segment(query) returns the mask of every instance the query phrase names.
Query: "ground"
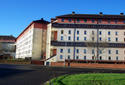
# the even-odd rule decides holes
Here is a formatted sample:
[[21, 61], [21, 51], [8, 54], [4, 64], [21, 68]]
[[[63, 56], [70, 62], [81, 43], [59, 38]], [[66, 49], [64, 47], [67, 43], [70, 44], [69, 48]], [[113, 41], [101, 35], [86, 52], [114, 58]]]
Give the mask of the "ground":
[[86, 73], [125, 73], [125, 70], [108, 69], [104, 69], [90, 68], [72, 68], [54, 67], [36, 66], [38, 65], [22, 65], [6, 64], [0, 64], [0, 85], [42, 85], [47, 81], [55, 77], [66, 74], [71, 74]]

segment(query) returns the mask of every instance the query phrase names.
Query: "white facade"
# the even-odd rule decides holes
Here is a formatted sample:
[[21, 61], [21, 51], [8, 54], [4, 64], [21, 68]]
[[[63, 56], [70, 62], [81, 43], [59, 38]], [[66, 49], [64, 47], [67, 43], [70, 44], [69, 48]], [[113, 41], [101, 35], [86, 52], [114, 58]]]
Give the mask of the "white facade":
[[[125, 43], [125, 39], [124, 41], [125, 35], [125, 30], [117, 30], [111, 29], [113, 30], [105, 29], [100, 29], [99, 32], [99, 42], [112, 43]], [[102, 47], [99, 48], [101, 52], [99, 52], [99, 59], [104, 60], [109, 60], [109, 56], [111, 59], [112, 60], [125, 60], [125, 52], [124, 54], [125, 48], [114, 48], [116, 47], [110, 48], [100, 48]], [[96, 42], [97, 40], [97, 30], [95, 29], [87, 28], [89, 29], [82, 28], [80, 29], [76, 29], [75, 39], [77, 39], [74, 41], [79, 42]], [[75, 59], [90, 60], [92, 60], [92, 56], [96, 55], [97, 48], [95, 47], [75, 47]], [[74, 30], [73, 28], [67, 29], [69, 28], [60, 29], [62, 28], [55, 28], [59, 30], [57, 30], [58, 35], [57, 37], [57, 41], [69, 42], [73, 42], [73, 36], [74, 38], [73, 32], [74, 34]], [[72, 58], [73, 60], [73, 51], [74, 51], [73, 47], [70, 47], [64, 46], [62, 47], [56, 47], [57, 49], [57, 61], [62, 61], [66, 58], [67, 60], [69, 56], [71, 60]], [[63, 29], [63, 34], [61, 34], [61, 32]], [[94, 52], [92, 55], [92, 50], [94, 50]], [[68, 32], [71, 31], [71, 34]], [[94, 40], [91, 38], [94, 37]], [[62, 54], [61, 51], [61, 50], [63, 50]], [[70, 50], [69, 54], [68, 51], [68, 50]], [[117, 53], [116, 51], [118, 51], [118, 55]], [[60, 38], [63, 37], [62, 39]], [[109, 52], [110, 50], [110, 54]]]
[[23, 58], [28, 57], [32, 57], [33, 41], [33, 36], [34, 30], [32, 26], [31, 29], [22, 36], [21, 35], [20, 39], [17, 40], [16, 45], [16, 58]]
[[[45, 52], [44, 52], [46, 44], [46, 29], [40, 28], [43, 27], [42, 26], [41, 22], [39, 25], [39, 23], [35, 25], [35, 23], [32, 24], [32, 25], [28, 27], [29, 28], [25, 30], [22, 35], [21, 35], [17, 38], [16, 45], [16, 58], [23, 58], [23, 59], [27, 58], [31, 58], [33, 60], [38, 60], [42, 59], [43, 56]], [[40, 25], [41, 27], [39, 27]]]
[[[103, 47], [99, 47], [98, 58], [96, 58], [97, 54], [97, 47], [87, 47], [81, 46], [83, 47], [78, 46], [72, 47], [74, 46], [67, 46], [67, 44], [65, 44], [62, 46], [55, 46], [51, 45], [51, 35], [49, 34], [48, 38], [47, 36], [48, 41], [47, 46], [48, 46], [47, 51], [47, 58], [51, 57], [51, 49], [57, 49], [57, 53], [55, 61], [52, 62], [63, 61], [66, 59], [70, 59], [85, 60], [92, 60], [96, 59], [101, 60], [125, 60], [125, 48], [119, 47]], [[74, 32], [75, 34], [75, 42], [91, 42], [96, 43], [97, 41], [97, 29], [91, 28], [76, 28], [76, 32], [74, 28], [58, 28], [52, 27], [49, 25], [48, 33], [50, 33], [51, 30], [56, 30], [57, 32], [57, 42], [74, 42]], [[101, 43], [106, 43], [104, 44], [112, 43], [117, 43], [115, 44], [123, 43], [124, 45], [125, 41], [125, 29], [110, 29], [106, 28], [108, 29], [99, 29], [98, 32], [98, 42]], [[75, 49], [75, 51], [73, 50]]]

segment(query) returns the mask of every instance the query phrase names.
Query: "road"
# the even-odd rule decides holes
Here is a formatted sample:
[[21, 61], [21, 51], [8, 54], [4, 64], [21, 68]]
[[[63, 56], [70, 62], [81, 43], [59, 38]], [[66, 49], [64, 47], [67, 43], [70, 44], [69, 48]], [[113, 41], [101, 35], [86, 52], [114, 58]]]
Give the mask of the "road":
[[54, 67], [47, 67], [43, 66], [31, 65], [21, 65], [5, 64], [0, 64], [0, 85], [42, 85], [47, 81], [54, 77], [61, 76], [59, 75], [69, 74], [84, 73], [125, 73], [125, 70], [108, 69], [104, 69], [88, 68], [70, 68]]

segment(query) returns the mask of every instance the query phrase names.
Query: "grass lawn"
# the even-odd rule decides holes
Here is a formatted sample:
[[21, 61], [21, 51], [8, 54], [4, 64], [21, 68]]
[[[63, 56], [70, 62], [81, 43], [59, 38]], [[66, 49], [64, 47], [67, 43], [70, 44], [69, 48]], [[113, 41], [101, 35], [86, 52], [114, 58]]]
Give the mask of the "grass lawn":
[[[92, 73], [88, 74], [81, 74], [67, 75], [61, 76], [53, 79], [50, 81], [54, 84], [51, 85], [125, 85], [125, 74], [120, 74], [106, 73]], [[46, 84], [49, 85], [51, 84]]]

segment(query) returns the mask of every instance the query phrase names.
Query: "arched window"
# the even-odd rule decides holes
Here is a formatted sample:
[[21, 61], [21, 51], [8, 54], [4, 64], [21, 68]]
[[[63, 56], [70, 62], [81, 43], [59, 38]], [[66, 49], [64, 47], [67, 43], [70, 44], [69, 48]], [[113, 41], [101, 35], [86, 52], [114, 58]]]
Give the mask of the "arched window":
[[111, 60], [111, 57], [109, 55], [108, 60]]

